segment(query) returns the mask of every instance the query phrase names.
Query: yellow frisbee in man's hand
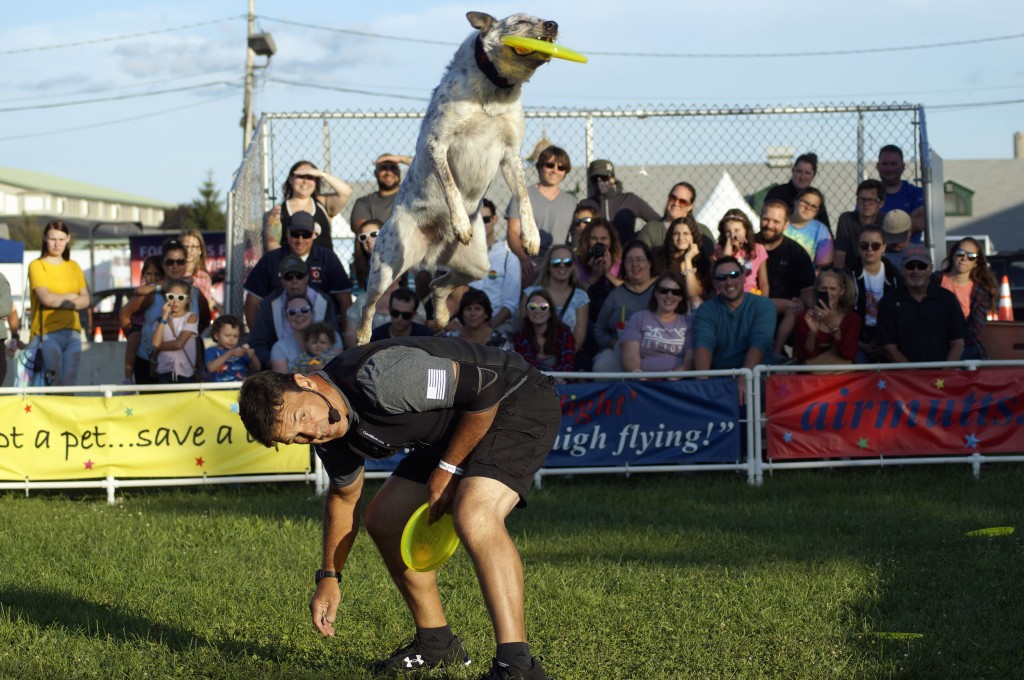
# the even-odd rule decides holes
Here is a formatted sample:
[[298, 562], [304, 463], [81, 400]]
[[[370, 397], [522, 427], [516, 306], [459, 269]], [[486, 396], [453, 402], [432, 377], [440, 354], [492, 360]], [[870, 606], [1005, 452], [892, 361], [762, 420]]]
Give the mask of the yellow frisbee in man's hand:
[[406, 525], [401, 538], [401, 552], [403, 560], [409, 569], [419, 572], [432, 571], [446, 562], [459, 546], [460, 540], [455, 532], [452, 514], [446, 514], [432, 524], [428, 524], [429, 504], [425, 503], [411, 515]]
[[506, 36], [501, 39], [502, 43], [514, 49], [520, 54], [524, 54], [533, 51], [549, 55], [553, 57], [580, 63], [587, 63], [587, 57], [566, 47], [542, 40], [515, 36]]

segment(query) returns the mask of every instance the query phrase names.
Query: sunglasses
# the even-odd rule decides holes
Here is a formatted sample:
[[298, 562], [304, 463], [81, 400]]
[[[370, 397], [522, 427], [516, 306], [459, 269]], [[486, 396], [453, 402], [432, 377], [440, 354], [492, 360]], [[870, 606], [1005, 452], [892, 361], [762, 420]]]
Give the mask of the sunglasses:
[[357, 237], [360, 242], [365, 242], [372, 238], [377, 238], [379, 234], [379, 230], [373, 230], [375, 231], [360, 233]]
[[176, 266], [184, 266], [186, 263], [186, 259], [182, 258], [165, 258], [163, 262], [165, 265]]
[[550, 309], [550, 305], [547, 303], [534, 303], [532, 302], [527, 304], [527, 310], [532, 312], [541, 311], [547, 311]]
[[678, 288], [660, 287], [660, 286], [656, 288], [656, 293], [664, 295], [670, 295], [680, 297], [682, 296], [682, 291]]
[[573, 225], [585, 225], [590, 224], [593, 218], [589, 217], [585, 217], [583, 218], [579, 218], [573, 221]]
[[296, 272], [289, 272], [282, 275], [281, 278], [286, 281], [295, 281], [303, 279], [307, 277], [307, 274], [304, 274]]
[[482, 216], [482, 220], [485, 224], [489, 224], [494, 220], [494, 216]]
[[306, 306], [297, 307], [289, 308], [285, 310], [288, 316], [297, 316], [303, 314], [309, 314], [312, 310], [311, 306], [306, 305]]
[[177, 301], [182, 302], [188, 299], [189, 295], [177, 293], [165, 293], [165, 299], [169, 302]]
[[566, 257], [564, 258], [551, 258], [550, 265], [554, 268], [567, 268], [573, 265], [573, 257]]
[[562, 172], [567, 172], [568, 168], [565, 165], [553, 162], [546, 162], [544, 165], [545, 168], [550, 169], [556, 169]]
[[714, 277], [716, 281], [725, 281], [729, 279], [734, 279], [738, 278], [742, 273], [738, 270], [733, 270], [728, 273], [724, 274], [716, 274]]
[[610, 181], [610, 175], [595, 175], [591, 178], [597, 182], [606, 182]]
[[692, 204], [690, 200], [683, 198], [678, 197], [674, 195], [670, 194], [667, 201], [679, 204], [684, 206], [688, 206]]
[[294, 174], [291, 176], [295, 179], [314, 181], [320, 179], [316, 176], [305, 174]]
[[883, 244], [876, 242], [860, 242], [859, 245], [860, 250], [865, 251], [871, 250], [872, 251], [876, 251], [880, 250]]
[[384, 171], [395, 173], [397, 174], [399, 172], [399, 168], [398, 164], [392, 163], [384, 163], [376, 165], [376, 172], [386, 172]]
[[391, 308], [390, 313], [391, 317], [395, 319], [400, 318], [404, 320], [410, 320], [414, 317], [414, 312], [408, 311], [400, 311], [392, 309]]
[[975, 261], [978, 257], [980, 253], [969, 252], [962, 249], [957, 249], [955, 252], [955, 256], [959, 258], [965, 258], [971, 261]]
[[308, 230], [289, 230], [289, 237], [292, 238], [306, 240], [313, 238], [313, 232]]
[[927, 264], [922, 262], [916, 261], [904, 262], [903, 267], [908, 270], [915, 271], [925, 270], [930, 266]]

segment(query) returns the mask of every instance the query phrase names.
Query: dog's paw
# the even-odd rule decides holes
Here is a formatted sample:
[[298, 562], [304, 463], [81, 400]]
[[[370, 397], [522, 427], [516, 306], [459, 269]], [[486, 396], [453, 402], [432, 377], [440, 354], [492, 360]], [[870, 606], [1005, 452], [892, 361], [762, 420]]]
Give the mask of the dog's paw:
[[535, 256], [539, 253], [541, 240], [539, 231], [536, 226], [531, 224], [532, 228], [527, 228], [525, 219], [521, 233], [521, 238], [524, 249], [531, 256]]

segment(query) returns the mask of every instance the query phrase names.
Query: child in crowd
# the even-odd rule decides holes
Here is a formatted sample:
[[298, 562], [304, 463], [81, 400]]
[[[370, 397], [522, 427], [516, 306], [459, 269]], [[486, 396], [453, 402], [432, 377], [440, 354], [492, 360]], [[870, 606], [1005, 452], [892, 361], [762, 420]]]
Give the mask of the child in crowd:
[[[126, 343], [124, 366], [124, 385], [134, 384], [134, 371], [137, 352], [142, 338], [142, 329], [145, 323], [145, 309], [140, 309], [137, 313], [132, 315], [129, 324], [122, 329], [125, 334]], [[162, 264], [162, 257], [158, 255], [151, 255], [144, 260], [141, 273], [141, 285], [155, 285], [165, 277]]]
[[248, 375], [261, 371], [261, 364], [254, 350], [247, 345], [238, 346], [241, 333], [241, 325], [237, 317], [230, 315], [222, 315], [213, 322], [211, 336], [217, 344], [206, 349], [204, 355], [206, 370], [212, 382], [226, 382], [243, 381]]
[[167, 283], [164, 295], [166, 301], [163, 307], [161, 316], [154, 328], [152, 339], [153, 348], [158, 352], [157, 379], [159, 384], [168, 384], [195, 381], [196, 371], [197, 351], [195, 337], [198, 333], [198, 316], [190, 312], [191, 284], [181, 279], [175, 279]]
[[296, 361], [294, 371], [304, 375], [308, 375], [320, 370], [331, 360], [337, 356], [337, 352], [333, 350], [336, 340], [336, 335], [334, 330], [329, 324], [321, 322], [314, 322], [302, 331], [305, 350]]
[[719, 236], [714, 255], [715, 260], [725, 256], [735, 257], [745, 271], [744, 292], [757, 292], [767, 298], [769, 294], [769, 289], [766, 263], [769, 254], [763, 245], [755, 242], [753, 225], [745, 213], [737, 209], [731, 209], [725, 213], [718, 226]]

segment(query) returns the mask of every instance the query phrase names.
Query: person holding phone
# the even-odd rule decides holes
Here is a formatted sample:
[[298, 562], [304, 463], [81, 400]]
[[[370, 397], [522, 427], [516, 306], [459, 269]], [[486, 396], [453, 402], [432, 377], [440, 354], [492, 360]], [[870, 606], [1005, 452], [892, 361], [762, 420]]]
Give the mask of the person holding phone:
[[856, 290], [852, 276], [844, 270], [826, 269], [819, 274], [816, 281], [815, 307], [797, 312], [795, 331], [796, 335], [795, 351], [798, 363], [812, 365], [848, 364], [853, 362], [858, 351], [861, 325], [861, 318], [853, 309]]

